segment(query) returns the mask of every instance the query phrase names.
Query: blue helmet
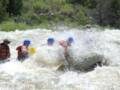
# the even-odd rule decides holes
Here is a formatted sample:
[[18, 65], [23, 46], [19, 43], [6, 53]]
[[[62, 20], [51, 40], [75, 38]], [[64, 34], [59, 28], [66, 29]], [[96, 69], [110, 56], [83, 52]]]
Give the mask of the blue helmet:
[[71, 37], [69, 37], [67, 41], [69, 44], [73, 43], [74, 41], [75, 40]]
[[54, 42], [55, 41], [54, 38], [48, 38], [47, 40], [47, 44], [50, 45], [52, 45]]
[[29, 46], [31, 43], [31, 41], [29, 40], [24, 40], [23, 44], [27, 46]]

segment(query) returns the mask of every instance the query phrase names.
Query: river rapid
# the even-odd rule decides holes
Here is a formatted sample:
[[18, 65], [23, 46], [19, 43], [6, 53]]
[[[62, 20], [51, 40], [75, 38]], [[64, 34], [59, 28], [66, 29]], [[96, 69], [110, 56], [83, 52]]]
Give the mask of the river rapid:
[[[10, 62], [5, 62], [7, 63], [0, 64], [0, 90], [120, 90], [120, 30], [112, 30], [106, 29], [103, 31], [100, 30], [95, 28], [91, 28], [90, 30], [71, 29], [67, 30], [65, 27], [65, 29], [52, 31], [54, 30], [40, 29], [34, 29], [25, 31], [21, 31], [17, 30], [13, 32], [6, 32], [0, 31], [0, 41], [1, 43], [4, 38], [7, 38], [11, 40], [10, 48], [11, 52]], [[58, 41], [67, 39], [69, 37], [73, 37], [74, 41], [73, 45], [69, 48], [69, 53], [73, 61], [74, 59], [74, 64], [79, 64], [76, 66], [82, 65], [81, 63], [83, 62], [84, 58], [89, 57], [93, 55], [99, 55], [103, 56], [104, 60], [108, 63], [107, 64], [102, 66], [103, 67], [98, 66], [93, 70], [88, 72], [84, 72], [80, 70], [73, 69], [71, 70], [67, 69], [63, 71], [56, 70], [59, 66], [60, 65], [65, 63], [64, 58], [65, 60], [64, 53], [63, 55], [64, 51], [63, 48], [59, 46]], [[16, 60], [17, 53], [16, 48], [17, 46], [22, 44], [23, 40], [26, 40], [24, 39], [29, 39], [33, 42], [31, 46], [36, 48], [37, 51], [34, 55], [30, 56], [30, 58], [23, 62], [22, 63]], [[46, 45], [46, 41], [48, 37], [54, 37], [55, 39], [55, 43], [54, 45], [50, 47]], [[86, 68], [88, 64], [84, 64]], [[91, 62], [94, 60], [90, 61]]]

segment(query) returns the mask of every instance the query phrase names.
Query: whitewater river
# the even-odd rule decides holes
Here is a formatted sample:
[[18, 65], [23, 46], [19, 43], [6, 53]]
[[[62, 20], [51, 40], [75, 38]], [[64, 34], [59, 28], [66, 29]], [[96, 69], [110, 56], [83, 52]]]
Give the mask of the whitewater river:
[[[10, 48], [11, 52], [11, 56], [10, 60], [12, 61], [2, 64], [0, 64], [0, 90], [120, 90], [120, 31], [118, 30], [111, 30], [107, 29], [103, 31], [100, 31], [94, 28], [90, 29], [92, 30], [84, 30], [72, 29], [68, 30], [64, 29], [63, 30], [55, 31], [43, 29], [37, 29], [33, 30], [21, 31], [16, 30], [15, 32], [4, 32], [0, 31], [0, 41], [1, 43], [4, 38], [7, 38], [11, 40]], [[31, 46], [36, 48], [36, 53], [24, 62], [23, 63], [16, 61], [16, 54], [17, 56], [16, 48], [17, 46], [22, 44], [23, 40], [25, 40], [26, 39], [30, 39], [32, 43], [32, 45]], [[71, 59], [69, 60], [73, 60], [73, 64], [70, 66], [74, 69], [68, 70], [67, 68], [64, 72], [56, 69], [61, 65], [65, 63], [65, 58], [63, 54], [63, 48], [59, 46], [58, 41], [67, 39], [70, 35], [74, 38], [74, 42], [68, 51]], [[81, 67], [83, 62], [84, 64], [84, 69], [88, 64], [89, 66], [89, 61], [84, 63], [84, 59], [88, 57], [92, 57], [97, 56], [95, 55], [101, 56], [94, 60], [99, 60], [97, 59], [103, 60], [103, 64], [104, 62], [108, 63], [102, 66], [103, 67], [98, 66], [93, 70], [88, 72], [84, 72], [75, 68], [77, 64], [77, 67]], [[54, 37], [55, 39], [55, 44], [51, 47], [46, 45], [46, 41], [48, 37]], [[94, 62], [93, 58], [90, 62]]]

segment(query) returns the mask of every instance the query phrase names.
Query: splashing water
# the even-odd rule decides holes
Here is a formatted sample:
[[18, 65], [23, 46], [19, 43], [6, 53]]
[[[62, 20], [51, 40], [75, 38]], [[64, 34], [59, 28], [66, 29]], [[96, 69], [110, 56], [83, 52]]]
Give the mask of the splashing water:
[[[0, 41], [1, 43], [3, 38], [8, 38], [12, 41], [10, 45], [11, 52], [11, 56], [10, 60], [12, 61], [6, 63], [0, 64], [0, 89], [3, 90], [120, 90], [120, 37], [120, 31], [118, 30], [112, 30], [98, 31], [97, 29], [93, 28], [92, 27], [92, 31], [80, 31], [76, 29], [67, 31], [54, 31], [42, 29], [38, 29], [25, 31], [5, 32], [0, 31]], [[71, 47], [69, 48], [70, 60], [73, 66], [77, 66], [81, 67], [83, 64], [85, 68], [89, 65], [88, 63], [94, 62], [93, 58], [91, 61], [86, 59], [87, 58], [92, 57], [95, 55], [99, 55], [103, 57], [107, 60], [109, 66], [97, 67], [92, 71], [85, 73], [86, 72], [71, 71], [67, 71], [63, 72], [56, 70], [59, 65], [64, 64], [65, 57], [64, 56], [64, 50], [58, 45], [58, 41], [62, 39], [66, 39], [70, 36], [74, 37], [75, 41]], [[32, 42], [32, 46], [33, 46], [37, 49], [37, 53], [36, 54], [32, 56], [24, 62], [23, 63], [16, 61], [16, 47], [22, 43], [24, 39], [30, 39]], [[46, 45], [46, 41], [48, 37], [53, 37], [55, 38], [55, 42], [54, 46], [50, 46], [52, 47]], [[84, 60], [86, 60], [85, 64]], [[100, 58], [95, 59], [96, 60]]]

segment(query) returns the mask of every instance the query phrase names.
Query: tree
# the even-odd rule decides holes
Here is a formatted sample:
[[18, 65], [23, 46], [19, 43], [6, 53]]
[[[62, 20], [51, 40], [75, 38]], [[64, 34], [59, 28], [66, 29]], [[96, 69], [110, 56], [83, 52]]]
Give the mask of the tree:
[[0, 0], [0, 22], [4, 20], [7, 16], [7, 12], [6, 9], [8, 2], [8, 0]]
[[96, 0], [96, 7], [91, 10], [91, 12], [90, 12], [96, 23], [100, 25], [109, 25], [110, 21], [110, 18], [108, 18], [111, 13], [111, 9], [110, 11], [111, 8], [110, 7], [113, 0], [108, 0], [110, 1], [106, 0]]
[[9, 14], [9, 16], [15, 15], [14, 16], [21, 14], [21, 12], [23, 4], [22, 0], [9, 0], [9, 2], [7, 6], [7, 11]]
[[120, 29], [120, 0], [113, 0], [111, 4], [110, 9], [111, 12], [108, 18], [110, 19], [110, 25], [112, 26], [119, 27]]
[[82, 5], [86, 7], [92, 8], [96, 6], [96, 0], [67, 0], [69, 3]]

